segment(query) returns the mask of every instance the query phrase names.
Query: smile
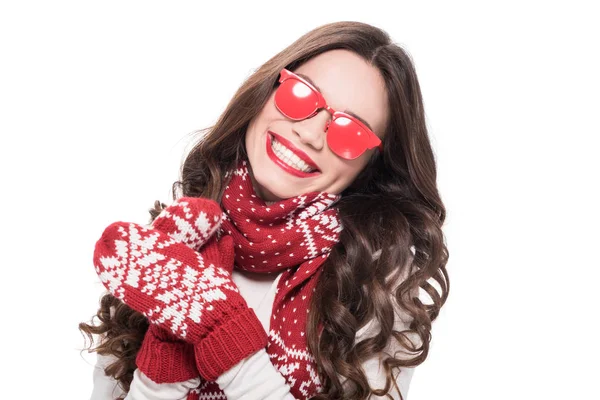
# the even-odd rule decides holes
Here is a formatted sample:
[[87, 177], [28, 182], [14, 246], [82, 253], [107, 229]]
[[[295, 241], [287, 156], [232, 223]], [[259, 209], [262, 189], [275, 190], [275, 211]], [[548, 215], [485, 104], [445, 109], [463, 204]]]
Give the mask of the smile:
[[299, 154], [291, 150], [284, 145], [285, 140], [278, 135], [269, 131], [267, 135], [266, 145], [269, 158], [284, 170], [292, 175], [303, 178], [316, 176], [320, 174], [320, 171], [313, 167], [316, 167], [310, 158], [304, 154]]

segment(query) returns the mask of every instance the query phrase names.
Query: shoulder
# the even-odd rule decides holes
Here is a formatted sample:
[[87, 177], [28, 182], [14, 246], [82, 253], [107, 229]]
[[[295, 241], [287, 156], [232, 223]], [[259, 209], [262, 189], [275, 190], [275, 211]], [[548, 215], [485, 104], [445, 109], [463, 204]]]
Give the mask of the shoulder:
[[113, 355], [103, 355], [97, 354], [97, 361], [94, 367], [93, 376], [93, 389], [91, 397], [91, 400], [104, 400], [113, 399], [125, 396], [125, 393], [121, 388], [115, 379], [105, 374], [105, 368], [117, 360]]
[[[416, 354], [409, 351], [393, 337], [390, 337], [384, 350], [380, 353], [373, 356], [362, 363], [363, 369], [368, 378], [369, 384], [373, 389], [380, 389], [384, 388], [386, 380], [386, 375], [383, 363], [388, 358], [394, 357], [403, 360], [413, 359]], [[414, 320], [399, 304], [395, 298], [393, 292], [389, 294], [394, 311], [394, 319], [393, 324], [394, 330], [398, 332], [409, 331], [411, 322]], [[392, 372], [394, 379], [400, 390], [404, 399], [406, 400], [408, 396], [408, 390], [415, 368], [401, 367], [396, 369]], [[361, 342], [369, 338], [376, 336], [381, 330], [380, 321], [374, 318], [357, 331], [356, 338], [356, 343]], [[393, 287], [397, 287], [413, 272], [411, 268], [412, 262], [412, 254], [406, 266], [398, 277]], [[418, 335], [414, 332], [404, 332], [408, 339], [416, 346], [420, 346]], [[411, 290], [410, 297], [418, 297], [420, 288], [416, 287]], [[393, 386], [389, 394], [394, 399], [400, 399], [397, 392]], [[386, 398], [372, 395], [370, 398]], [[392, 279], [391, 275], [388, 279]]]
[[[398, 302], [393, 292], [388, 294], [389, 298], [394, 310], [394, 330], [399, 331], [408, 330], [413, 319]], [[377, 335], [381, 330], [379, 321], [375, 318], [374, 318], [357, 331], [356, 338], [357, 342]], [[412, 253], [393, 284], [392, 287], [396, 288], [410, 276], [415, 271], [412, 262], [414, 257]], [[419, 288], [416, 287], [411, 289], [409, 296], [411, 298], [419, 296]], [[387, 276], [386, 281], [387, 282], [394, 278], [394, 273]], [[380, 251], [374, 254], [374, 260], [378, 257]]]

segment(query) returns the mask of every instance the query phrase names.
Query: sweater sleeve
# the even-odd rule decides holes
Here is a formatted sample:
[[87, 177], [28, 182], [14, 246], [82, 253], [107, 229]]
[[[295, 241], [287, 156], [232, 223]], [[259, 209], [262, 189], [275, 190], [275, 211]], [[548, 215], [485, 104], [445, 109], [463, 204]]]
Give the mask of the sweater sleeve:
[[187, 381], [172, 383], [165, 383], [159, 384], [154, 382], [138, 369], [136, 369], [130, 387], [130, 389], [125, 400], [183, 400], [187, 399], [189, 391], [197, 387], [201, 383], [201, 378], [193, 378]]
[[294, 398], [290, 393], [290, 388], [283, 377], [273, 365], [265, 349], [262, 349], [243, 360], [227, 371], [218, 377], [216, 381], [221, 389], [225, 394], [228, 400], [249, 400], [254, 399], [277, 400], [293, 400]]
[[[264, 399], [269, 400], [291, 400], [295, 399], [290, 393], [290, 388], [283, 377], [272, 364], [266, 351], [263, 349], [243, 360], [217, 378], [217, 382], [226, 395], [228, 400]], [[362, 366], [366, 374], [370, 386], [374, 389], [382, 389], [385, 385], [385, 371], [381, 363], [382, 357], [376, 357], [363, 362]], [[394, 376], [404, 400], [408, 399], [408, 388], [415, 368], [401, 368]], [[393, 399], [401, 399], [393, 386], [389, 393]], [[390, 397], [371, 395], [370, 399], [388, 398]]]
[[116, 380], [111, 377], [106, 375], [104, 371], [105, 368], [117, 359], [113, 356], [106, 356], [97, 354], [97, 359], [93, 373], [93, 390], [90, 399], [93, 400], [113, 400], [124, 396], [125, 395], [123, 391]]
[[[278, 400], [293, 400], [294, 398], [290, 393], [290, 388], [283, 377], [272, 364], [266, 351], [262, 349], [243, 360], [221, 375], [216, 381], [229, 400], [255, 399]], [[136, 369], [126, 400], [173, 400], [186, 399], [188, 392], [199, 385], [201, 379], [197, 378], [185, 382], [157, 384], [153, 382], [138, 369]], [[105, 375], [103, 369], [111, 357], [98, 355], [98, 361], [94, 374], [94, 389], [91, 400], [113, 400], [124, 395], [114, 379]], [[378, 358], [372, 358], [362, 364], [370, 385], [374, 389], [384, 388], [385, 383], [384, 370]], [[400, 368], [400, 374], [396, 376], [396, 381], [405, 400], [408, 398], [408, 389], [414, 368]], [[399, 399], [397, 391], [393, 390], [389, 393], [393, 399]], [[370, 399], [386, 398], [372, 395]]]
[[94, 385], [90, 400], [112, 400], [123, 397], [127, 400], [185, 400], [190, 390], [199, 386], [200, 382], [200, 378], [194, 378], [187, 381], [172, 383], [157, 384], [147, 377], [139, 369], [135, 369], [129, 392], [126, 394], [120, 387], [115, 379], [109, 376], [104, 373], [104, 368], [116, 360], [115, 356], [104, 356], [97, 353], [97, 361], [94, 367], [93, 378]]

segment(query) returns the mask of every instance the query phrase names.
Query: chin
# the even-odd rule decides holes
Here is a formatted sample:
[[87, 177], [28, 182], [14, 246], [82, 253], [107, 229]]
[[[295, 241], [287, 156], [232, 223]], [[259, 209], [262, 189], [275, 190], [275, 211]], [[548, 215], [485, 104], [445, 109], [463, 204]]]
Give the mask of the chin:
[[298, 195], [303, 194], [295, 191], [282, 189], [281, 187], [274, 187], [261, 185], [261, 190], [265, 201], [278, 201], [294, 197]]

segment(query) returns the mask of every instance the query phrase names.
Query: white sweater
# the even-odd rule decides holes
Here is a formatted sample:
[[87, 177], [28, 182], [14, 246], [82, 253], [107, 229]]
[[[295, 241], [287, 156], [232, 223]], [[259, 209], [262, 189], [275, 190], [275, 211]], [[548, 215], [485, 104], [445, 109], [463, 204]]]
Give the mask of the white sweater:
[[[216, 381], [229, 400], [252, 400], [256, 399], [287, 400], [294, 399], [284, 378], [272, 364], [264, 348], [243, 360], [220, 376]], [[249, 306], [255, 311], [266, 332], [268, 333], [276, 287], [281, 274], [261, 274], [242, 271], [235, 269], [231, 277]], [[149, 400], [186, 399], [188, 392], [199, 385], [200, 377], [179, 383], [163, 384], [156, 384], [140, 371], [136, 370], [126, 400]], [[103, 371], [104, 367], [114, 361], [112, 356], [98, 356], [93, 376], [94, 384], [91, 400], [113, 400], [124, 395], [113, 378], [106, 376]], [[385, 374], [377, 354], [374, 357], [366, 361], [362, 365], [372, 389], [384, 388], [385, 383]], [[415, 368], [401, 368], [396, 380], [404, 398], [407, 399], [409, 385]], [[376, 334], [379, 330], [375, 323], [370, 323], [358, 331], [356, 337], [357, 342]], [[408, 324], [407, 316], [396, 313], [395, 329], [407, 329]], [[391, 355], [400, 349], [390, 344], [385, 352]], [[389, 394], [395, 399], [400, 399], [394, 387]], [[372, 395], [370, 399], [387, 398]]]

